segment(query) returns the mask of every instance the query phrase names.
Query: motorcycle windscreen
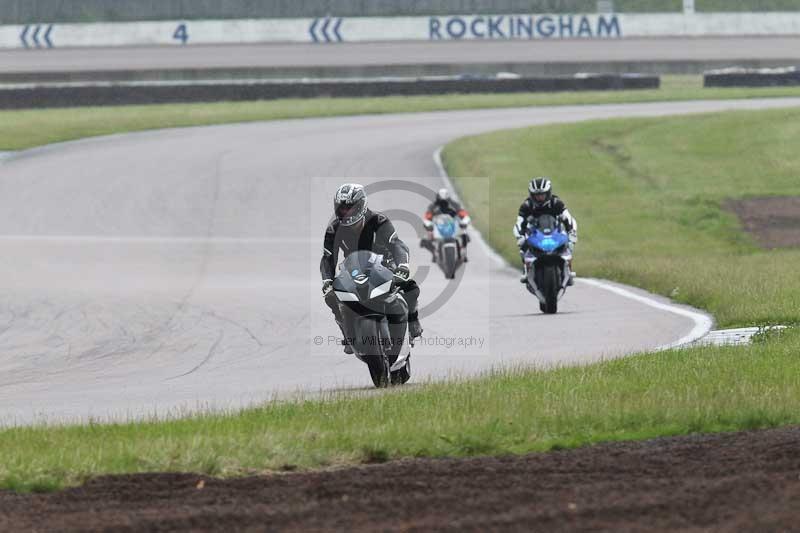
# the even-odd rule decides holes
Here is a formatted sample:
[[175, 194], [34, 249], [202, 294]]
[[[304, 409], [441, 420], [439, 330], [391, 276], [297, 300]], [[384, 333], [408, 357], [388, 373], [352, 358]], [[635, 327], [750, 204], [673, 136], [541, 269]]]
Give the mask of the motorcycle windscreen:
[[434, 223], [436, 227], [437, 231], [441, 237], [446, 239], [450, 238], [454, 236], [456, 232], [456, 225], [455, 221], [452, 216], [446, 215], [439, 215], [434, 219]]
[[370, 251], [357, 251], [350, 254], [340, 266], [340, 271], [334, 282], [334, 289], [337, 291], [350, 293], [357, 296], [359, 301], [366, 301], [373, 297], [376, 288], [383, 286], [392, 281], [392, 272], [382, 265], [383, 257]]

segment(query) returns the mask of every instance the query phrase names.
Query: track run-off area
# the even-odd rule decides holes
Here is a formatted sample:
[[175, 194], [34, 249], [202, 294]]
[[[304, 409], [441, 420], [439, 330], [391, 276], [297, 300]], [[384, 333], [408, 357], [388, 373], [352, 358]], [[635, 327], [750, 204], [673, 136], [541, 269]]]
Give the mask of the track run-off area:
[[796, 61], [796, 51], [800, 45], [800, 38], [789, 36], [768, 37], [645, 38], [637, 39], [584, 40], [580, 39], [528, 41], [482, 41], [338, 43], [334, 45], [302, 44], [253, 44], [201, 45], [166, 47], [128, 47], [92, 49], [90, 54], [85, 48], [58, 48], [46, 50], [0, 50], [0, 64], [6, 72], [23, 73], [171, 69], [258, 68], [293, 67], [318, 67], [469, 64], [476, 63], [496, 64], [500, 70], [517, 63], [568, 63], [727, 61], [734, 65], [739, 61]]
[[[540, 315], [537, 302], [517, 280], [516, 271], [503, 264], [476, 238], [462, 280], [449, 286], [418, 244], [414, 215], [421, 216], [430, 199], [424, 193], [442, 186], [442, 177], [433, 156], [438, 147], [458, 137], [506, 128], [618, 117], [649, 116], [799, 106], [800, 98], [617, 105], [544, 107], [294, 120], [156, 131], [97, 138], [26, 151], [0, 162], [0, 424], [122, 419], [185, 414], [196, 410], [238, 408], [276, 398], [338, 390], [370, 390], [367, 368], [335, 344], [336, 327], [321, 298], [318, 265], [335, 186], [346, 180], [371, 184], [370, 206], [391, 215], [402, 238], [409, 244], [422, 288], [423, 341], [413, 350], [413, 383], [456, 376], [472, 376], [498, 367], [584, 363], [667, 346], [703, 333], [711, 323], [692, 311], [638, 290], [596, 281], [582, 281], [568, 291], [556, 316]], [[515, 212], [489, 222], [511, 226]], [[580, 242], [576, 253], [576, 269], [580, 275]], [[520, 201], [526, 196], [526, 183], [520, 183]]]

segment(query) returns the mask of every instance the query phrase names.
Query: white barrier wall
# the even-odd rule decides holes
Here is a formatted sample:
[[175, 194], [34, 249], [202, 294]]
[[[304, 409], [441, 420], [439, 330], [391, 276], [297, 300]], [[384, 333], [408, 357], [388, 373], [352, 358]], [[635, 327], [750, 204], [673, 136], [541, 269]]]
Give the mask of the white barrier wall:
[[108, 47], [121, 46], [283, 42], [322, 43], [377, 41], [480, 40], [594, 38], [609, 39], [669, 36], [715, 36], [800, 35], [800, 12], [786, 13], [628, 14], [588, 14], [560, 15], [532, 14], [485, 16], [375, 17], [206, 21], [176, 21], [129, 23], [65, 24], [35, 24], [24, 26], [0, 26], [0, 48]]

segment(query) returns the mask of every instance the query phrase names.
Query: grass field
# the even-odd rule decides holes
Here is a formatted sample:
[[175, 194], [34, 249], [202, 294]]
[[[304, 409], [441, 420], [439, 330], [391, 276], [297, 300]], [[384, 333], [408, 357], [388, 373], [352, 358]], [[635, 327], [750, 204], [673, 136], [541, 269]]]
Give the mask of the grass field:
[[[53, 490], [98, 474], [161, 471], [190, 471], [223, 476], [379, 461], [403, 457], [486, 455], [550, 450], [601, 442], [700, 432], [744, 430], [800, 423], [800, 331], [762, 336], [754, 346], [735, 348], [700, 348], [631, 357], [583, 367], [510, 371], [467, 382], [425, 384], [369, 397], [332, 396], [329, 400], [274, 404], [237, 414], [198, 416], [183, 420], [105, 425], [11, 428], [0, 431], [0, 487], [21, 490]], [[492, 175], [494, 186], [488, 203], [471, 191], [464, 191], [478, 225], [489, 209], [498, 227], [482, 229], [503, 254], [513, 259], [509, 228], [531, 172], [551, 173], [581, 223], [579, 272], [634, 283], [711, 310], [723, 324], [797, 323], [800, 313], [796, 251], [762, 252], [738, 229], [735, 220], [718, 209], [722, 198], [762, 194], [800, 194], [800, 111], [765, 111], [688, 117], [609, 121], [511, 131], [456, 141], [445, 150], [446, 165], [456, 175]]]
[[[800, 249], [763, 251], [740, 228], [736, 217], [722, 209], [724, 199], [763, 196], [800, 195], [800, 109], [649, 119], [615, 120], [507, 131], [457, 140], [446, 148], [442, 158], [453, 176], [491, 176], [491, 199], [482, 191], [463, 190], [476, 222], [493, 246], [517, 265], [516, 244], [510, 234], [520, 204], [526, 195], [526, 184], [533, 174], [552, 176], [556, 193], [562, 196], [579, 223], [580, 239], [576, 251], [576, 269], [581, 275], [611, 279], [634, 285], [710, 311], [721, 326], [735, 326], [796, 323], [800, 318]], [[480, 221], [492, 219], [492, 228], [483, 227]]]
[[767, 88], [703, 89], [701, 78], [696, 76], [668, 76], [663, 78], [662, 88], [656, 90], [509, 94], [501, 95], [445, 95], [441, 96], [275, 100], [258, 102], [133, 106], [63, 109], [0, 111], [0, 151], [13, 151], [52, 143], [102, 135], [143, 130], [255, 121], [350, 115], [550, 105], [568, 105], [714, 99], [730, 99], [793, 96], [800, 96], [800, 88]]

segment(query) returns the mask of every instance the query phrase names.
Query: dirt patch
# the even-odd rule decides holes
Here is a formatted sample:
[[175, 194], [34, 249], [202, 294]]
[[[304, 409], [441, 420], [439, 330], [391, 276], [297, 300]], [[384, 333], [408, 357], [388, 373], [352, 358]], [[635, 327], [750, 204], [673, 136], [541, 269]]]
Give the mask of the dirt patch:
[[755, 237], [757, 243], [763, 247], [770, 249], [790, 247], [800, 247], [800, 197], [765, 197], [731, 201], [726, 202], [725, 207], [737, 215], [741, 221], [744, 229]]
[[332, 471], [297, 473], [223, 480], [188, 474], [155, 474], [98, 478], [81, 487], [47, 495], [22, 495], [0, 490], [0, 531], [40, 530], [80, 531], [132, 531], [349, 530], [494, 530], [547, 531], [712, 529], [716, 531], [769, 531], [797, 529], [800, 523], [800, 427], [774, 430], [661, 439], [643, 442], [607, 444], [575, 450], [514, 457], [399, 461]]

